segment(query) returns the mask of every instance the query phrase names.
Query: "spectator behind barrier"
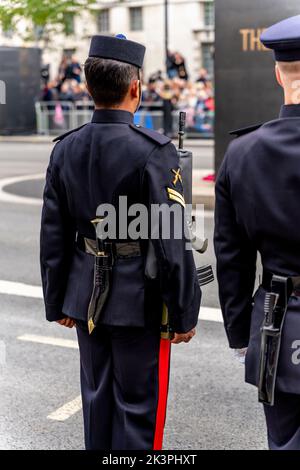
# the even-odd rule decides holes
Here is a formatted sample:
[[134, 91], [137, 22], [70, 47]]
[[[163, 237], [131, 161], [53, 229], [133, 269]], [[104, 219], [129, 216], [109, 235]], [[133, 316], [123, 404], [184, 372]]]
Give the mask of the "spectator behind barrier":
[[[187, 131], [208, 134], [212, 134], [215, 106], [213, 84], [206, 69], [201, 68], [196, 82], [188, 81], [188, 74], [183, 56], [178, 52], [173, 53], [168, 51], [168, 78], [164, 79], [161, 69], [150, 75], [148, 81], [144, 80], [141, 107], [142, 111], [148, 110], [149, 114], [145, 115], [142, 122], [140, 114], [136, 116], [136, 122], [141, 122], [145, 126], [151, 128], [156, 128], [153, 116], [155, 111], [164, 111], [164, 132], [172, 134], [172, 123], [170, 119], [170, 113], [175, 110], [182, 110], [187, 112]], [[44, 84], [41, 93], [41, 101], [69, 101], [73, 103], [79, 102], [78, 109], [90, 109], [91, 98], [81, 77], [82, 70], [80, 64], [74, 56], [70, 58], [63, 55], [56, 79]], [[62, 111], [67, 110], [66, 106], [62, 105]], [[90, 103], [85, 106], [80, 102]], [[54, 106], [49, 104], [48, 109]]]

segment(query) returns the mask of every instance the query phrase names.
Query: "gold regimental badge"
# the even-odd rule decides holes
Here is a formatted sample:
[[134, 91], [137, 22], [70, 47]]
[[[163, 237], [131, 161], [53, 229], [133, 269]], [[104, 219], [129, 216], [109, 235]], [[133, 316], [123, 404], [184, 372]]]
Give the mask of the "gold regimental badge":
[[175, 188], [179, 180], [182, 186], [182, 179], [181, 172], [181, 168], [176, 169], [178, 170], [173, 169], [171, 170], [174, 175], [175, 175], [173, 180], [172, 183], [174, 186]]
[[179, 192], [171, 188], [167, 187], [167, 189], [168, 199], [179, 203], [180, 204], [184, 207], [185, 207], [185, 203], [184, 196]]

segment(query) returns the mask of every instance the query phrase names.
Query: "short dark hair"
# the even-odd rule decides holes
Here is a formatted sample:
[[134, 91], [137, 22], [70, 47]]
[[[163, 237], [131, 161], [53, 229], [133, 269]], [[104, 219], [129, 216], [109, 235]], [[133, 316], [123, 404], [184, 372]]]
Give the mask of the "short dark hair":
[[108, 107], [113, 105], [117, 105], [121, 103], [125, 97], [128, 91], [130, 84], [133, 79], [139, 79], [139, 72], [138, 68], [132, 65], [114, 60], [90, 57], [86, 61], [84, 65], [84, 69], [87, 83], [90, 93], [96, 105], [103, 105]]

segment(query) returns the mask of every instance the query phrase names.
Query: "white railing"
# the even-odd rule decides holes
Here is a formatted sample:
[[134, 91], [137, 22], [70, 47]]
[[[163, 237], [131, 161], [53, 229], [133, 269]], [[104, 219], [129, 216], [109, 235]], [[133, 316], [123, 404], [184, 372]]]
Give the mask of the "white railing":
[[[68, 101], [39, 101], [35, 103], [37, 127], [38, 134], [45, 135], [58, 135], [80, 126], [90, 121], [94, 110], [94, 105], [92, 101], [78, 101], [74, 102]], [[147, 108], [145, 103], [135, 115], [134, 122], [142, 126], [163, 132], [163, 113], [161, 103], [151, 103]], [[197, 129], [186, 134], [191, 134], [195, 137], [210, 137], [212, 132], [201, 131]], [[173, 111], [173, 126], [174, 136], [177, 132], [179, 110]], [[213, 117], [209, 116], [203, 118], [209, 123], [211, 129], [213, 126]]]

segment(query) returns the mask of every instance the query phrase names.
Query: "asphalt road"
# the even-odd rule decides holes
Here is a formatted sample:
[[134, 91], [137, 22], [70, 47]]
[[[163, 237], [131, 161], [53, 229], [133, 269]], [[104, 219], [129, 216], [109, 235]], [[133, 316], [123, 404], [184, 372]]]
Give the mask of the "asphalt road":
[[[40, 286], [38, 251], [40, 205], [4, 201], [0, 196], [0, 300], [1, 304], [0, 355], [0, 449], [83, 449], [82, 418], [79, 408], [79, 359], [75, 341], [75, 332], [45, 321], [42, 301], [38, 291], [29, 286]], [[200, 320], [196, 338], [188, 345], [173, 346], [172, 366], [168, 412], [164, 448], [170, 449], [266, 449], [265, 428], [262, 409], [257, 403], [256, 390], [243, 382], [244, 368], [234, 358], [228, 347], [222, 324], [218, 322]], [[16, 176], [44, 173], [51, 148], [50, 144], [28, 144], [0, 143], [0, 179]], [[41, 182], [21, 183], [9, 188], [11, 192], [18, 192], [33, 198], [41, 192]], [[216, 283], [203, 289], [203, 306], [218, 308]], [[203, 168], [212, 168], [212, 156], [208, 149], [197, 149], [197, 166], [203, 162]], [[208, 213], [205, 222], [205, 234], [211, 241], [213, 229], [213, 217]], [[202, 261], [215, 263], [211, 244]]]

